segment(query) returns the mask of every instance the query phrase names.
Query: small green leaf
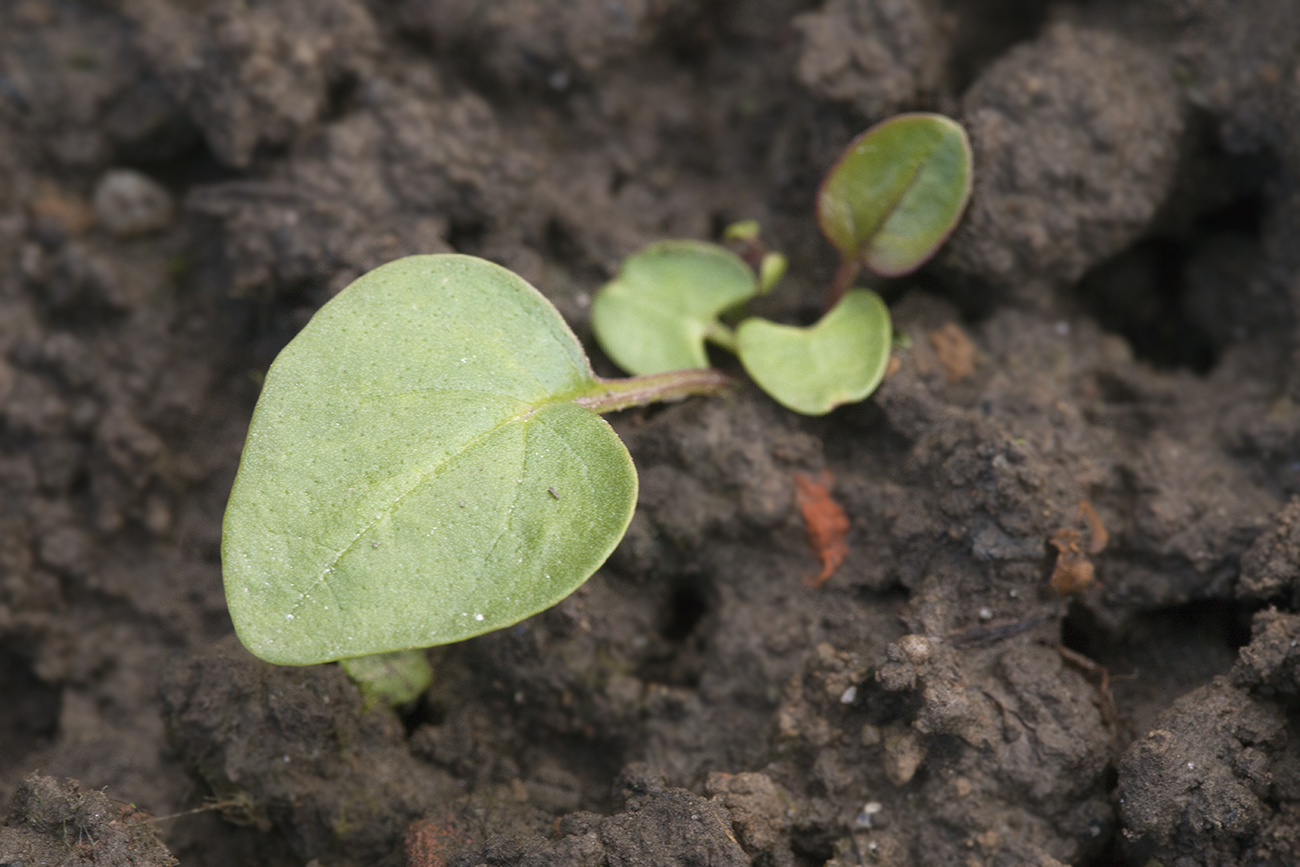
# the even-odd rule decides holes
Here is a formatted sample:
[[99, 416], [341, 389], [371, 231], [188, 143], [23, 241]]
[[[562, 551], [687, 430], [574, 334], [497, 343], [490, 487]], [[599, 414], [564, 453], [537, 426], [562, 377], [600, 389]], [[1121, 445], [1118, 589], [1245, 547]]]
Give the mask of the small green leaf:
[[482, 260], [460, 255], [410, 256], [364, 275], [323, 307], [271, 365], [253, 419], [223, 525], [222, 559], [228, 605], [238, 635], [251, 652], [276, 664], [306, 664], [453, 642], [514, 623], [566, 597], [602, 564], [627, 528], [635, 505], [638, 480], [626, 449], [606, 421], [573, 400], [609, 391], [595, 380], [579, 343], [550, 303], [518, 276]]
[[723, 230], [723, 239], [729, 241], [757, 242], [761, 232], [761, 226], [757, 220], [749, 219], [730, 224]]
[[841, 404], [860, 401], [874, 391], [883, 378], [889, 360], [891, 327], [888, 309], [877, 294], [863, 290], [848, 292], [839, 303], [816, 324], [807, 328], [779, 325], [756, 317], [743, 321], [737, 330], [738, 353], [746, 370], [760, 387], [786, 408], [808, 415], [822, 415]]
[[784, 254], [777, 252], [768, 252], [763, 257], [759, 266], [759, 290], [761, 294], [766, 294], [784, 277], [788, 269], [788, 259]]
[[625, 370], [637, 375], [708, 366], [705, 338], [724, 330], [717, 317], [721, 312], [755, 296], [759, 288], [754, 273], [740, 257], [719, 246], [702, 242], [677, 240], [656, 243], [626, 260], [616, 278], [601, 289], [592, 304], [592, 326], [599, 344], [612, 360]]
[[856, 138], [824, 179], [816, 204], [820, 229], [847, 261], [856, 259], [879, 275], [890, 277], [906, 274], [922, 265], [948, 237], [963, 212], [971, 190], [971, 151], [966, 133], [958, 123], [938, 114], [907, 114], [879, 123]]

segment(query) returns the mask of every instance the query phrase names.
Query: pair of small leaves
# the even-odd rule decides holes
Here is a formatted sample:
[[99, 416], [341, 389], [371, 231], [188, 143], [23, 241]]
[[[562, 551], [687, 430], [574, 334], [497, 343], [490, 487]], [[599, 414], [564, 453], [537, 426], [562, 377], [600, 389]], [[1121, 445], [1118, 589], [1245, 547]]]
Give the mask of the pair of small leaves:
[[[841, 295], [861, 263], [883, 276], [900, 276], [922, 265], [947, 238], [963, 211], [971, 190], [971, 151], [965, 131], [951, 119], [935, 114], [902, 115], [877, 125], [855, 139], [824, 180], [817, 202], [819, 226], [849, 265], [845, 282], [832, 289], [837, 302], [822, 320], [810, 328], [796, 328], [749, 318], [732, 335], [719, 317], [758, 294], [760, 285], [742, 259], [717, 246], [686, 241], [658, 243], [626, 261], [618, 277], [599, 292], [592, 306], [593, 328], [603, 349], [624, 369], [637, 374], [708, 365], [704, 342], [709, 339], [737, 353], [750, 376], [777, 401], [790, 409], [809, 415], [825, 414], [838, 405], [863, 399], [875, 389], [883, 377], [889, 358], [891, 327], [887, 309], [876, 294], [860, 290]], [[732, 234], [751, 243], [756, 240], [757, 224], [745, 223]]]
[[549, 302], [518, 276], [482, 260], [456, 254], [405, 258], [367, 273], [323, 307], [274, 362], [265, 379], [224, 520], [222, 558], [228, 606], [237, 632], [249, 651], [276, 664], [307, 664], [453, 642], [514, 623], [559, 601], [592, 575], [620, 540], [636, 507], [637, 479], [629, 454], [610, 426], [582, 402], [608, 393], [612, 384], [595, 378], [578, 341]]
[[758, 278], [742, 259], [720, 246], [691, 241], [669, 241], [656, 244], [627, 260], [616, 279], [602, 288], [592, 305], [592, 324], [600, 345], [619, 366], [635, 375], [707, 366], [706, 340], [712, 340], [736, 352], [749, 375], [778, 402], [793, 410], [810, 415], [825, 414], [837, 405], [864, 399], [879, 384], [888, 362], [891, 331], [888, 309], [876, 294], [865, 291], [850, 292], [819, 322], [810, 328], [795, 328], [752, 317], [742, 322], [734, 334], [721, 322], [720, 315], [759, 294]]

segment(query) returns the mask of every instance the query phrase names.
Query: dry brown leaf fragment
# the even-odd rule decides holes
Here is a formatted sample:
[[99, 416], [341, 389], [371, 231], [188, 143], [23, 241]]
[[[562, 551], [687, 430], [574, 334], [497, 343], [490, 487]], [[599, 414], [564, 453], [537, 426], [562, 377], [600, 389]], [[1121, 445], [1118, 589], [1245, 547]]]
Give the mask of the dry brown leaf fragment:
[[806, 577], [804, 583], [811, 588], [818, 588], [833, 575], [843, 561], [848, 551], [845, 539], [850, 525], [846, 513], [830, 494], [830, 487], [835, 480], [828, 471], [822, 471], [817, 478], [798, 472], [793, 474], [796, 490], [796, 503], [804, 520], [809, 547], [822, 565], [820, 573]]
[[949, 382], [957, 382], [972, 375], [976, 368], [977, 354], [973, 344], [962, 329], [955, 323], [949, 322], [939, 328], [927, 333], [927, 338], [934, 350]]
[[1087, 553], [1093, 555], [1101, 553], [1109, 543], [1109, 535], [1096, 511], [1088, 501], [1082, 499], [1079, 504], [1079, 516], [1087, 523], [1089, 531], [1089, 541], [1087, 547]]
[[1063, 527], [1056, 530], [1049, 541], [1059, 554], [1050, 581], [1050, 586], [1060, 594], [1065, 595], [1080, 592], [1092, 584], [1096, 569], [1088, 557], [1103, 552], [1109, 541], [1109, 535], [1096, 511], [1088, 501], [1080, 500], [1078, 508], [1075, 527]]
[[1080, 592], [1090, 586], [1094, 577], [1094, 566], [1080, 549], [1079, 544], [1083, 535], [1077, 530], [1072, 528], [1060, 528], [1055, 531], [1050, 541], [1058, 553], [1057, 559], [1049, 584], [1058, 594], [1066, 595]]

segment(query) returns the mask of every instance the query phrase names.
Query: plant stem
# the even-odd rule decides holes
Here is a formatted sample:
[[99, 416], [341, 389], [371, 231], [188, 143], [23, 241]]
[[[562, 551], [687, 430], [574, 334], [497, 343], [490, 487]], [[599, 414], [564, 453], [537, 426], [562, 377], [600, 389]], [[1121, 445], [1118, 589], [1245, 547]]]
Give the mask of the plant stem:
[[734, 331], [717, 321], [711, 323], [708, 330], [705, 334], [705, 338], [710, 341], [734, 354], [738, 354], [738, 350]]
[[842, 258], [840, 266], [828, 291], [825, 310], [829, 311], [838, 303], [852, 285], [860, 269], [857, 259]]
[[338, 660], [340, 665], [348, 676], [360, 689], [367, 708], [380, 701], [396, 707], [414, 700], [429, 687], [433, 679], [433, 671], [423, 649], [410, 649]]
[[596, 377], [597, 388], [591, 392], [574, 398], [572, 402], [600, 413], [605, 413], [662, 401], [676, 401], [695, 395], [710, 395], [720, 392], [733, 382], [732, 378], [714, 368], [695, 368], [621, 379], [608, 379]]

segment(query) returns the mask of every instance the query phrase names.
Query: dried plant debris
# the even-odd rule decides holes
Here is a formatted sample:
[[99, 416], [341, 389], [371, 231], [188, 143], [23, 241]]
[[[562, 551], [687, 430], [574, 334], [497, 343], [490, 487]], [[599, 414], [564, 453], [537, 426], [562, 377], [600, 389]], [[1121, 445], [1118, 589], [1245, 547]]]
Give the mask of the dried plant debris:
[[834, 574], [847, 555], [848, 549], [845, 539], [850, 527], [849, 520], [843, 509], [832, 497], [830, 487], [834, 481], [833, 476], [824, 470], [817, 478], [803, 473], [795, 473], [796, 502], [805, 525], [809, 547], [821, 564], [821, 571], [805, 578], [805, 585], [812, 588], [820, 587]]
[[1078, 510], [1079, 527], [1061, 527], [1056, 530], [1049, 541], [1057, 551], [1057, 558], [1049, 583], [1058, 594], [1067, 595], [1081, 592], [1091, 586], [1094, 578], [1095, 568], [1089, 557], [1100, 554], [1108, 544], [1109, 536], [1097, 513], [1089, 502], [1081, 499]]

